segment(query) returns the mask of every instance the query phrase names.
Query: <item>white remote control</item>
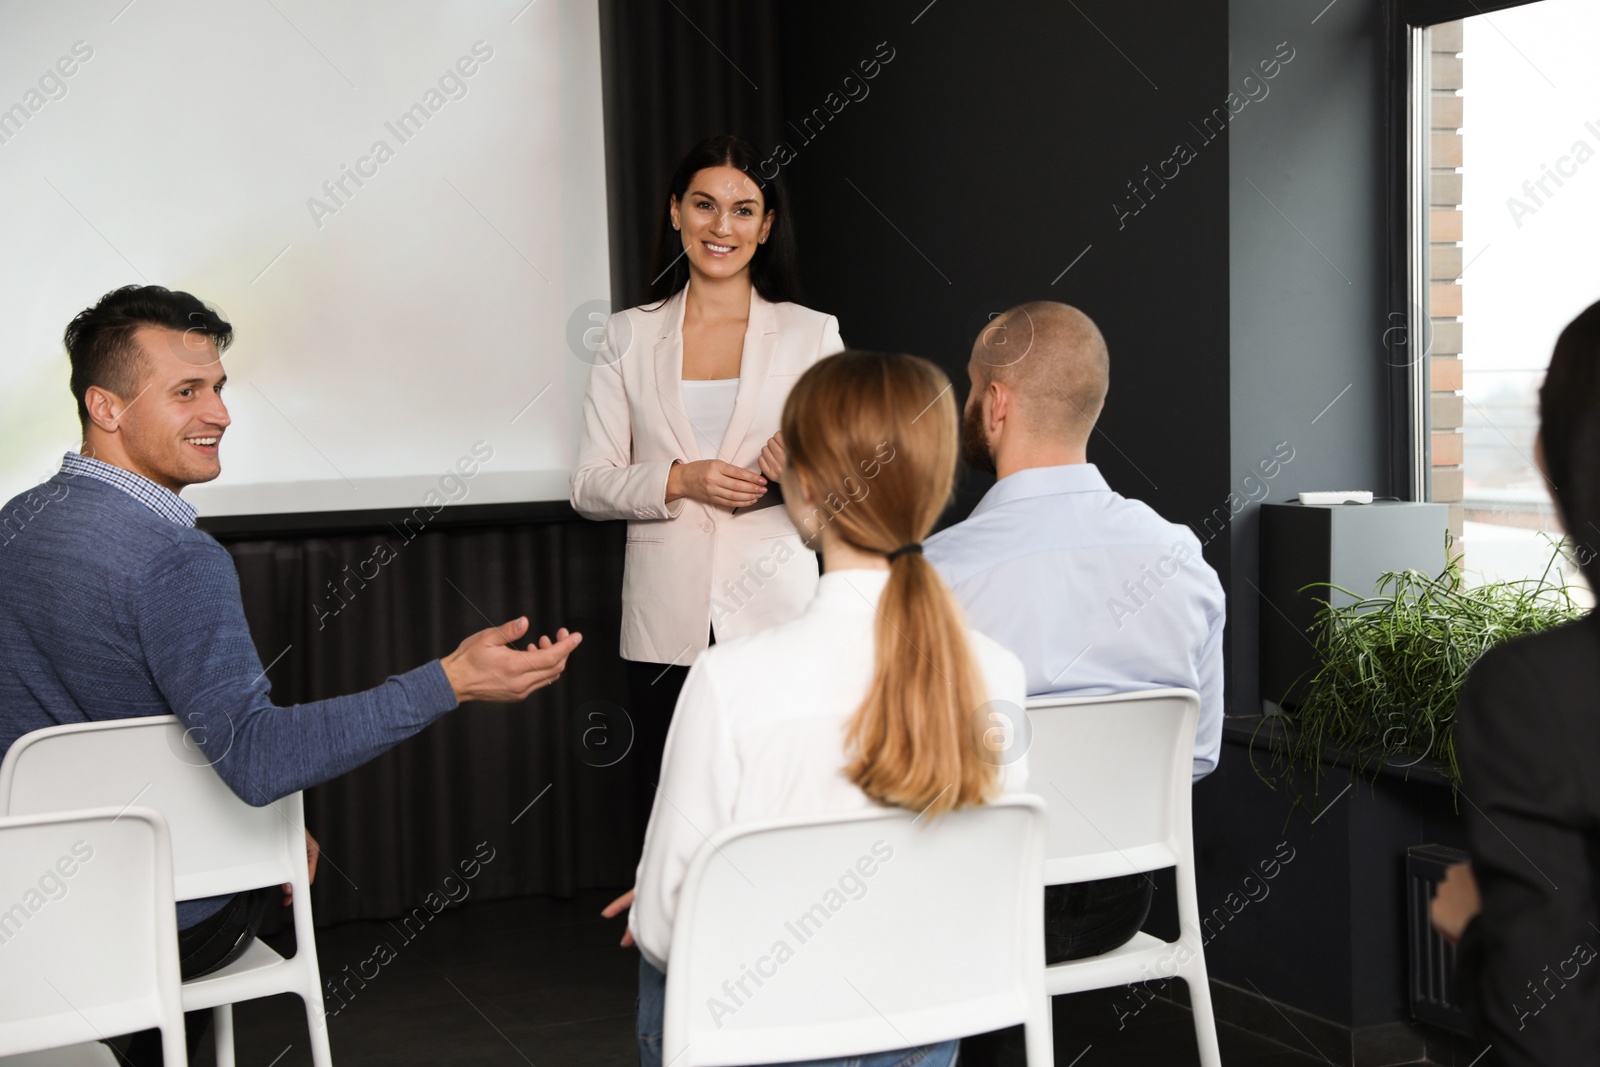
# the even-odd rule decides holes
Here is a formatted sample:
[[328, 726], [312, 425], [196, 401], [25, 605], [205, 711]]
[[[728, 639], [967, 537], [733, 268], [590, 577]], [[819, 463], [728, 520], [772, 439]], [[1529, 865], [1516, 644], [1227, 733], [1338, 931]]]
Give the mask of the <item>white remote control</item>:
[[1299, 501], [1303, 504], [1325, 505], [1350, 503], [1357, 504], [1370, 504], [1374, 498], [1372, 492], [1363, 490], [1362, 491], [1320, 491], [1302, 492], [1298, 494]]

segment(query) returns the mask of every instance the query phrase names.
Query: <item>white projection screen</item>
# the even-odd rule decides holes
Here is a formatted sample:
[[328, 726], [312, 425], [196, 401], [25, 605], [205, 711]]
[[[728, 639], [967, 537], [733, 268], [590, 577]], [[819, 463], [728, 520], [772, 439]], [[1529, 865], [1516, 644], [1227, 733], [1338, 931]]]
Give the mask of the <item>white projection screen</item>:
[[576, 444], [576, 420], [589, 367], [582, 331], [610, 305], [597, 0], [402, 0], [110, 0], [91, 3], [0, 3], [0, 501], [42, 481], [81, 440], [61, 332], [74, 315], [120, 285], [148, 282], [195, 293], [234, 324], [235, 342], [224, 358], [231, 425], [222, 442], [222, 477], [184, 492], [206, 518], [408, 509], [440, 500], [459, 505], [565, 500]]

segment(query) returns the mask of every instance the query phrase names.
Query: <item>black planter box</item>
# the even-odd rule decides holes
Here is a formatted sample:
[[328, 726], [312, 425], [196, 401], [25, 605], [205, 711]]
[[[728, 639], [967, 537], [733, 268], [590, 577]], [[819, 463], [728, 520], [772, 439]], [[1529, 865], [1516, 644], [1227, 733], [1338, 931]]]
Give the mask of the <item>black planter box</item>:
[[[1375, 1067], [1440, 1057], [1440, 1048], [1461, 1052], [1463, 1040], [1412, 1020], [1408, 982], [1407, 851], [1423, 843], [1465, 848], [1465, 829], [1448, 781], [1425, 758], [1410, 766], [1386, 765], [1353, 785], [1348, 761], [1331, 752], [1324, 762], [1320, 797], [1311, 812], [1290, 812], [1290, 797], [1262, 782], [1251, 765], [1250, 739], [1261, 717], [1228, 718], [1218, 769], [1194, 787], [1193, 808], [1202, 932], [1218, 1018], [1338, 1063]], [[1272, 719], [1256, 741], [1256, 762], [1268, 767], [1267, 730], [1282, 727]]]

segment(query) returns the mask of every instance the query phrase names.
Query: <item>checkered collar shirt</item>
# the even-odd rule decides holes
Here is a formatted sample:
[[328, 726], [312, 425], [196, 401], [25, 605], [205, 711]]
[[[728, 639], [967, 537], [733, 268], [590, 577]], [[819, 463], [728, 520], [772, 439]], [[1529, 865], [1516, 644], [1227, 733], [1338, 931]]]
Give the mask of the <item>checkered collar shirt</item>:
[[144, 477], [117, 466], [74, 452], [64, 454], [61, 470], [62, 477], [87, 476], [112, 485], [126, 492], [159, 515], [178, 525], [192, 528], [196, 526], [197, 510], [172, 491]]

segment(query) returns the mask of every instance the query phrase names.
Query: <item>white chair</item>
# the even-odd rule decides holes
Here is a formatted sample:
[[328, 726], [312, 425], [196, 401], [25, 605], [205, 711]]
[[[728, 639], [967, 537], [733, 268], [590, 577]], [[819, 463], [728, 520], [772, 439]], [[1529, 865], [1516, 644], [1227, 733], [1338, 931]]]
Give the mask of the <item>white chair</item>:
[[0, 1067], [118, 1067], [119, 1062], [118, 1054], [108, 1045], [98, 1041], [13, 1056], [0, 1057]]
[[1051, 1067], [1049, 1001], [1043, 986], [1042, 863], [1046, 810], [1037, 796], [1019, 795], [937, 819], [886, 809], [733, 826], [718, 833], [695, 855], [679, 898], [666, 979], [663, 1062], [688, 1067], [809, 1060], [920, 1046], [1023, 1023], [1031, 1067]]
[[1026, 705], [1032, 738], [1028, 751], [1030, 789], [1046, 799], [1050, 811], [1043, 881], [1051, 886], [1175, 867], [1180, 937], [1169, 943], [1141, 932], [1126, 944], [1103, 955], [1051, 965], [1045, 969], [1045, 985], [1051, 996], [1177, 976], [1188, 985], [1201, 1063], [1206, 1067], [1219, 1067], [1221, 1062], [1206, 970], [1196, 890], [1191, 810], [1192, 755], [1199, 708], [1199, 695], [1188, 689], [1161, 689], [1121, 695], [1078, 698], [1035, 698]]
[[0, 992], [0, 1055], [31, 1063], [91, 1062], [110, 1053], [102, 1046], [90, 1042], [159, 1027], [167, 1065], [187, 1064], [182, 1014], [170, 839], [162, 816], [149, 808], [122, 806], [0, 819]]
[[170, 826], [177, 898], [187, 900], [291, 883], [297, 954], [286, 959], [256, 939], [237, 961], [221, 970], [182, 984], [183, 1010], [213, 1009], [218, 1067], [234, 1067], [232, 1003], [288, 992], [300, 995], [306, 1007], [312, 1056], [317, 1067], [332, 1067], [313, 928], [301, 793], [296, 793], [259, 808], [245, 803], [222, 781], [172, 715], [56, 726], [30, 733], [15, 741], [0, 764], [0, 815], [57, 811], [94, 805], [138, 803], [161, 811]]

